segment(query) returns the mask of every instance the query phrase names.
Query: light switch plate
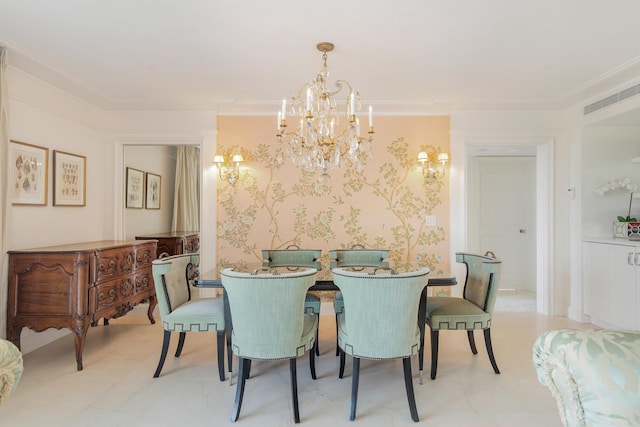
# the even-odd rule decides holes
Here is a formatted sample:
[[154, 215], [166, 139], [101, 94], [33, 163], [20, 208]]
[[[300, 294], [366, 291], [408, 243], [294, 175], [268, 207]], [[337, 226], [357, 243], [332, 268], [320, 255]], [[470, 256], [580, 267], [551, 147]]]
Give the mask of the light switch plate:
[[428, 226], [435, 226], [437, 225], [436, 216], [434, 215], [426, 215], [425, 220], [425, 224]]

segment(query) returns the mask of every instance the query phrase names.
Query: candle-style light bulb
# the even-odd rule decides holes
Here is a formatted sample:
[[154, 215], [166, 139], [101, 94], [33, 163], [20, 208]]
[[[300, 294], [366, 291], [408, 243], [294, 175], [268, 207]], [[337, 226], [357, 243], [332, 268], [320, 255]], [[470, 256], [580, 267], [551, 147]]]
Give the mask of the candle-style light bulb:
[[373, 126], [373, 119], [372, 106], [369, 106], [369, 127], [372, 128]]
[[284, 120], [286, 119], [286, 99], [283, 99], [282, 104], [281, 115], [281, 119]]

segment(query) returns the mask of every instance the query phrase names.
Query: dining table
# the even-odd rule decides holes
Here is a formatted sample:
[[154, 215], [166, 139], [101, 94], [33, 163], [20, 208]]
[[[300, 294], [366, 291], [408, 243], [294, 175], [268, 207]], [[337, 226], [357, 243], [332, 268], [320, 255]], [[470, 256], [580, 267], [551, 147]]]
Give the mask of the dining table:
[[[440, 274], [427, 276], [427, 282], [424, 287], [419, 300], [418, 323], [421, 343], [424, 343], [426, 316], [427, 291], [429, 287], [445, 287], [457, 285], [457, 281], [454, 275], [447, 273], [438, 273]], [[197, 288], [203, 288], [224, 289], [218, 269], [212, 269], [204, 272], [201, 272], [199, 276], [193, 280], [193, 286]], [[223, 291], [223, 297], [225, 324], [225, 331], [227, 352], [228, 370], [231, 374], [232, 370], [231, 335], [232, 329], [232, 319], [227, 294]], [[329, 292], [341, 291], [331, 278], [318, 278], [308, 291]], [[259, 265], [255, 266], [251, 265], [245, 267], [240, 271], [251, 272], [256, 272], [260, 270], [291, 271], [288, 267], [269, 268]], [[420, 366], [420, 379], [422, 383], [422, 366]], [[406, 271], [408, 266], [404, 263], [402, 271]], [[424, 348], [419, 348], [422, 354]], [[424, 360], [421, 356], [419, 360]]]

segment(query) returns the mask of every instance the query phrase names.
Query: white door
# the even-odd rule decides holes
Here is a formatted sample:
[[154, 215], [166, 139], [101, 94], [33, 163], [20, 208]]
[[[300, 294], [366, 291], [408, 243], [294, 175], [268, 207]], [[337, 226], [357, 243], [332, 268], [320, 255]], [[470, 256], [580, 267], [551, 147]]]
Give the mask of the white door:
[[492, 251], [503, 261], [500, 289], [512, 289], [536, 292], [536, 238], [535, 221], [536, 209], [535, 202], [536, 198], [535, 157], [477, 157], [477, 185], [472, 186], [477, 190], [478, 219], [476, 223], [478, 227], [477, 243], [481, 252]]

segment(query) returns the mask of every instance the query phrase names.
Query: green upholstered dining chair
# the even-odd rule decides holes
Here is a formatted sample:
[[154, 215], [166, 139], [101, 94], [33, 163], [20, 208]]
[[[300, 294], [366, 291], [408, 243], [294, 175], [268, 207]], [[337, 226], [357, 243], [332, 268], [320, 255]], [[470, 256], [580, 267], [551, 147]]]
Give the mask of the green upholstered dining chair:
[[[313, 249], [301, 249], [296, 246], [292, 246], [283, 250], [276, 250], [270, 249], [266, 250], [262, 250], [263, 263], [263, 267], [275, 268], [280, 267], [285, 267], [292, 271], [302, 268], [314, 268], [319, 271], [322, 267], [320, 262], [321, 250]], [[320, 320], [321, 301], [319, 297], [311, 293], [307, 293], [305, 297], [304, 311], [307, 313], [312, 313], [317, 315]], [[319, 355], [319, 341], [318, 343], [319, 323], [316, 332], [316, 344], [315, 349], [316, 355]]]
[[179, 357], [182, 352], [187, 332], [217, 332], [217, 350], [218, 368], [220, 381], [225, 381], [224, 364], [224, 349], [225, 327], [223, 298], [204, 298], [198, 299], [192, 298], [190, 284], [198, 270], [199, 264], [199, 254], [182, 254], [154, 260], [152, 266], [157, 299], [164, 332], [163, 344], [160, 359], [153, 377], [158, 377], [163, 367], [167, 354], [172, 332], [179, 332], [179, 339], [175, 357]]
[[346, 353], [353, 357], [353, 364], [350, 421], [355, 419], [358, 390], [360, 358], [383, 359], [402, 358], [406, 391], [412, 420], [419, 421], [415, 400], [411, 368], [411, 356], [418, 354], [420, 346], [420, 334], [418, 324], [418, 311], [420, 295], [428, 282], [429, 269], [421, 268], [412, 272], [396, 274], [387, 269], [383, 275], [377, 272], [355, 271], [341, 268], [332, 269], [334, 282], [342, 292], [345, 309], [338, 317], [338, 337], [340, 352], [340, 369], [339, 378], [343, 377]]
[[306, 268], [293, 272], [285, 272], [278, 274], [277, 270], [264, 268], [265, 271], [256, 271], [252, 273], [237, 272], [232, 269], [224, 269], [221, 273], [222, 284], [228, 299], [233, 326], [232, 337], [232, 349], [239, 359], [239, 368], [236, 395], [231, 420], [236, 422], [240, 413], [245, 386], [252, 360], [272, 360], [289, 359], [294, 421], [299, 422], [296, 360], [310, 350], [310, 366], [312, 379], [316, 379], [314, 346], [316, 342], [317, 315], [313, 313], [305, 313], [303, 309], [307, 290], [315, 283], [317, 270], [313, 268]]
[[[500, 373], [494, 357], [490, 332], [493, 311], [498, 290], [501, 267], [501, 262], [491, 251], [484, 255], [456, 252], [456, 262], [466, 264], [466, 276], [463, 293], [463, 297], [428, 297], [426, 307], [426, 323], [431, 329], [431, 380], [435, 379], [438, 363], [439, 331], [444, 330], [466, 330], [472, 354], [477, 354], [474, 336], [474, 330], [483, 330], [485, 343], [489, 358], [495, 373]], [[421, 372], [423, 365], [422, 358], [419, 363]]]
[[[389, 263], [385, 260], [389, 255], [389, 249], [367, 249], [359, 245], [349, 249], [336, 249], [329, 252], [331, 260], [330, 265], [330, 269], [337, 268], [349, 267], [356, 268], [364, 268], [368, 267], [375, 268], [389, 268]], [[336, 335], [337, 337], [337, 316], [344, 311], [343, 297], [341, 292], [336, 292], [333, 303], [336, 320]], [[339, 349], [336, 338], [336, 356], [339, 356]]]

